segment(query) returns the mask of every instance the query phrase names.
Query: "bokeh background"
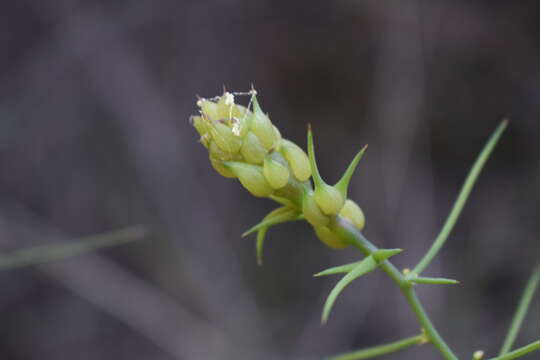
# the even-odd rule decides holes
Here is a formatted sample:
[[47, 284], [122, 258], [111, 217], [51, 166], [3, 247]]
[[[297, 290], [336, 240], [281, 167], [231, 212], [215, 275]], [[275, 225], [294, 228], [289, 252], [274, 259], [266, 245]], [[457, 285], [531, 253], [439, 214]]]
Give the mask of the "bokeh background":
[[[366, 1], [126, 0], [122, 1], [20, 0], [0, 4], [0, 245], [3, 251], [59, 242], [139, 223], [150, 231], [144, 241], [48, 265], [0, 273], [0, 358], [8, 360], [44, 359], [177, 359], [181, 360], [274, 359], [320, 359], [327, 355], [389, 341], [417, 333], [418, 325], [395, 287], [382, 273], [373, 273], [350, 286], [338, 300], [329, 324], [318, 324], [323, 302], [337, 278], [312, 279], [313, 272], [359, 258], [353, 250], [330, 251], [318, 242], [306, 223], [285, 224], [269, 231], [263, 268], [254, 263], [254, 239], [239, 236], [274, 206], [269, 201], [253, 198], [235, 181], [223, 178], [214, 173], [188, 119], [196, 110], [196, 94], [208, 97], [220, 94], [224, 85], [232, 91], [245, 91], [255, 84], [263, 107], [284, 135], [305, 147], [306, 123], [312, 123], [322, 174], [330, 181], [336, 180], [354, 154], [364, 143], [370, 146], [353, 181], [351, 193], [367, 213], [366, 235], [380, 246], [407, 249], [394, 260], [401, 267], [414, 266], [438, 232], [468, 170], [487, 137], [504, 116], [513, 121], [488, 164], [450, 240], [426, 274], [460, 279], [460, 286], [420, 288], [420, 295], [443, 335], [463, 359], [479, 348], [492, 355], [498, 350], [522, 288], [535, 262], [540, 261], [540, 1]], [[536, 340], [540, 334], [540, 300], [535, 300], [517, 345]], [[429, 345], [386, 357], [390, 359], [436, 359], [438, 354]]]

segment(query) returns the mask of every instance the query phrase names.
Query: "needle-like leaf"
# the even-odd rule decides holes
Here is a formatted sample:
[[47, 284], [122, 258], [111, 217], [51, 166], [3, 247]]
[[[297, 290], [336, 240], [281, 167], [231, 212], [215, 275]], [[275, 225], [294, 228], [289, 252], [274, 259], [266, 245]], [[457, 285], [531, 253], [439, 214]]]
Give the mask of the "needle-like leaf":
[[378, 264], [376, 260], [370, 255], [363, 260], [358, 264], [339, 281], [332, 290], [329, 295], [324, 305], [321, 321], [324, 325], [327, 321], [330, 313], [335, 302], [337, 298], [344, 289], [353, 281], [359, 277], [366, 274], [370, 272], [376, 268]]
[[361, 261], [351, 263], [329, 268], [313, 275], [315, 277], [317, 277], [331, 275], [343, 273], [347, 273], [353, 270]]

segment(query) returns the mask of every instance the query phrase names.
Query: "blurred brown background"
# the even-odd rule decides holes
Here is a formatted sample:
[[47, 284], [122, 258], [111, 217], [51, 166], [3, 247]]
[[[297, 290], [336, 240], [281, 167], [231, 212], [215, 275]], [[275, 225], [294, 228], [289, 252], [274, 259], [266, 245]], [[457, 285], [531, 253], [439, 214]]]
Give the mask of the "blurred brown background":
[[[240, 234], [273, 207], [269, 201], [253, 198], [235, 181], [222, 178], [213, 171], [187, 117], [196, 112], [195, 94], [210, 97], [221, 93], [223, 84], [232, 91], [246, 91], [254, 82], [262, 105], [285, 136], [304, 146], [307, 122], [314, 128], [321, 171], [330, 182], [336, 180], [358, 148], [368, 142], [369, 147], [350, 192], [367, 213], [366, 235], [380, 246], [407, 249], [394, 260], [400, 267], [413, 266], [435, 237], [474, 158], [493, 129], [504, 116], [513, 120], [486, 168], [450, 240], [426, 274], [461, 279], [459, 287], [423, 287], [419, 292], [441, 333], [464, 359], [479, 347], [493, 355], [498, 350], [522, 288], [534, 263], [540, 260], [540, 125], [540, 2], [536, 1], [201, 1], [119, 1], [3, 1], [0, 8], [0, 244], [4, 250], [69, 240], [133, 224], [145, 224], [151, 234], [142, 242], [35, 268], [0, 273], [0, 357], [7, 360], [46, 359], [178, 359], [182, 360], [273, 359], [319, 359], [330, 354], [415, 335], [419, 327], [394, 285], [380, 272], [356, 281], [338, 300], [328, 326], [318, 325], [322, 304], [337, 278], [313, 279], [312, 273], [359, 257], [352, 249], [333, 253], [318, 242], [306, 223], [285, 224], [268, 232], [264, 267], [255, 266], [253, 237], [241, 239]], [[517, 345], [534, 340], [540, 336], [540, 303], [536, 299]], [[428, 346], [386, 357], [390, 359], [435, 359], [439, 356]]]

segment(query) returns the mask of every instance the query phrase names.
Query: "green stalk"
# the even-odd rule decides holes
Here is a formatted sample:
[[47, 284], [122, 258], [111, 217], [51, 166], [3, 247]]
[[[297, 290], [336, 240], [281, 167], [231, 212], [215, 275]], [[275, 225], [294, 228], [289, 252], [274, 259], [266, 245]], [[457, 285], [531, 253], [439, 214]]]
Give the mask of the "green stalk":
[[446, 241], [449, 235], [453, 229], [480, 173], [490, 155], [508, 124], [508, 120], [503, 120], [494, 131], [487, 142], [470, 170], [451, 211], [443, 227], [429, 250], [420, 261], [413, 270], [412, 273], [418, 275], [423, 272], [437, 254]]
[[[381, 269], [386, 272], [389, 277], [398, 285], [409, 304], [423, 328], [429, 340], [439, 351], [445, 360], [458, 360], [457, 357], [442, 338], [432, 323], [429, 317], [425, 311], [416, 294], [411, 282], [406, 279], [403, 275], [388, 259], [380, 263]], [[336, 233], [349, 243], [357, 248], [367, 256], [372, 254], [379, 249], [370, 242], [355, 228], [345, 220], [337, 217], [331, 226]]]
[[414, 336], [387, 344], [372, 347], [335, 356], [328, 359], [329, 360], [361, 360], [368, 359], [379, 356], [384, 355], [402, 350], [410, 347], [416, 345], [421, 345], [427, 342], [427, 338], [423, 333], [418, 335]]
[[539, 340], [532, 343], [517, 349], [504, 355], [500, 356], [499, 356], [488, 360], [511, 360], [516, 359], [534, 351], [540, 350], [540, 340]]
[[507, 354], [511, 349], [517, 336], [535, 292], [540, 282], [540, 265], [537, 265], [530, 277], [525, 288], [513, 319], [509, 330], [499, 354], [499, 356]]

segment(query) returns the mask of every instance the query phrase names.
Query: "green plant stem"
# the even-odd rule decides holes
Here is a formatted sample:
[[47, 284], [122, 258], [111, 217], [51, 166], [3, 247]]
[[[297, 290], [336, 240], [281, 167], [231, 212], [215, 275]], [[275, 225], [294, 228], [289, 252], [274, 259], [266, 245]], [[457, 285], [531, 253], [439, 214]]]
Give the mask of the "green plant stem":
[[[402, 274], [389, 260], [385, 260], [379, 265], [384, 272], [398, 285], [423, 328], [429, 340], [439, 351], [445, 360], [456, 360], [458, 359], [437, 331], [416, 295], [414, 288], [411, 282], [406, 279]], [[331, 225], [334, 231], [346, 241], [357, 248], [367, 256], [378, 250], [378, 248], [370, 242], [355, 228], [344, 219], [337, 217], [335, 221]]]
[[104, 233], [87, 236], [71, 242], [58, 243], [38, 246], [22, 249], [0, 254], [0, 271], [12, 270], [23, 267], [37, 265], [60, 260], [109, 247], [116, 246], [141, 239], [145, 236], [146, 230], [141, 226], [134, 226], [126, 228], [112, 231]]
[[449, 235], [453, 229], [468, 198], [477, 179], [490, 155], [508, 124], [508, 120], [503, 120], [494, 131], [483, 148], [469, 172], [465, 181], [443, 227], [427, 253], [424, 256], [412, 271], [412, 273], [418, 275], [423, 272], [437, 254], [446, 241]]
[[540, 340], [539, 340], [532, 343], [517, 349], [508, 353], [504, 355], [489, 359], [490, 360], [511, 360], [516, 359], [534, 351], [540, 350]]
[[427, 338], [423, 333], [418, 335], [414, 336], [390, 343], [356, 351], [350, 352], [332, 357], [327, 360], [362, 360], [384, 355], [408, 348], [415, 345], [420, 345], [427, 342]]
[[540, 265], [537, 265], [533, 271], [527, 283], [513, 319], [510, 328], [500, 351], [499, 355], [503, 355], [509, 352], [517, 336], [535, 292], [538, 287], [540, 280]]

